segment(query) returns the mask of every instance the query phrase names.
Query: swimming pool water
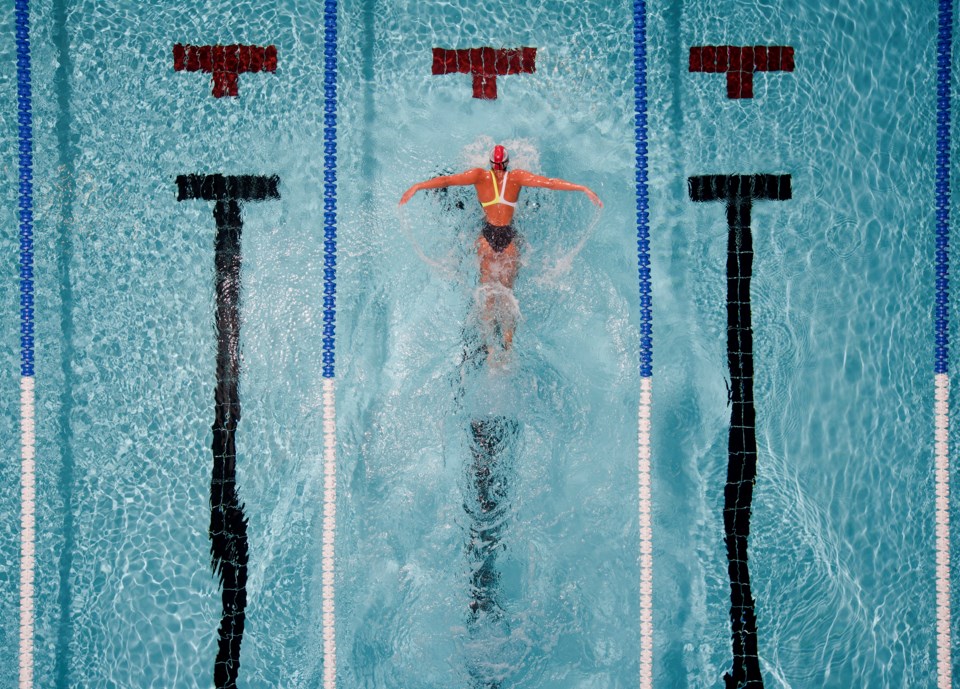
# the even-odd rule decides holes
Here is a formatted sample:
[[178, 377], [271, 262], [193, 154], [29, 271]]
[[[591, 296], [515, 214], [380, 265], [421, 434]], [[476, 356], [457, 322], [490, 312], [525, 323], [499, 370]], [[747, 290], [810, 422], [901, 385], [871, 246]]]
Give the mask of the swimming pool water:
[[[535, 6], [360, 0], [341, 2], [339, 28], [337, 366], [338, 465], [337, 588], [338, 685], [346, 687], [629, 687], [637, 684], [639, 639], [636, 415], [639, 393], [631, 2], [545, 2]], [[218, 580], [211, 574], [208, 523], [216, 349], [212, 203], [177, 200], [176, 176], [185, 174], [278, 175], [280, 199], [243, 204], [241, 362], [237, 484], [248, 520], [250, 563], [239, 684], [248, 688], [321, 686], [323, 150], [323, 27], [317, 3], [153, 3], [129, 6], [50, 0], [33, 3], [37, 268], [38, 529], [36, 675], [41, 686], [210, 687], [220, 614]], [[654, 686], [717, 687], [730, 667], [730, 592], [722, 522], [729, 418], [726, 349], [726, 219], [722, 204], [691, 202], [687, 178], [707, 174], [790, 174], [792, 199], [753, 203], [753, 318], [758, 457], [749, 558], [763, 677], [767, 687], [934, 687], [935, 655], [932, 335], [936, 13], [932, 3], [719, 2], [648, 3], [650, 186], [654, 327], [653, 440]], [[401, 211], [395, 204], [410, 183], [482, 163], [494, 142], [506, 142], [516, 166], [590, 185], [604, 200], [600, 217], [581, 195], [525, 190], [517, 217], [525, 258], [515, 290], [519, 320], [513, 361], [504, 373], [466, 362], [476, 319], [474, 240], [480, 218], [470, 192], [420, 194]], [[470, 530], [476, 529], [475, 420], [501, 425], [493, 482], [504, 489], [489, 527], [495, 531], [498, 614], [472, 616]], [[175, 43], [277, 45], [278, 71], [240, 76], [238, 98], [213, 98], [209, 74], [173, 71]], [[753, 99], [728, 100], [723, 75], [688, 72], [688, 50], [699, 45], [783, 45], [796, 50], [796, 70], [755, 74]], [[17, 666], [18, 465], [10, 459], [0, 472], [0, 667]], [[536, 46], [536, 72], [499, 77], [496, 101], [473, 99], [469, 75], [431, 75], [431, 49]], [[17, 457], [17, 291], [0, 281], [0, 328], [5, 336], [0, 425], [5, 457]], [[3, 171], [3, 254], [14, 274], [16, 171]], [[8, 161], [16, 155], [15, 105], [6, 107], [0, 143]], [[2, 101], [15, 104], [15, 84], [0, 81]], [[0, 30], [13, 36], [13, 14], [4, 9]]]

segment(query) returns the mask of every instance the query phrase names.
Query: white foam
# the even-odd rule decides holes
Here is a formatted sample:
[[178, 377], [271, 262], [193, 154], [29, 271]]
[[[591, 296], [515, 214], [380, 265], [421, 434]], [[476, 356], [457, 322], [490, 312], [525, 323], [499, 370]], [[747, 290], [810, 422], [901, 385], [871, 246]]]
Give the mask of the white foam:
[[448, 281], [458, 281], [461, 277], [457, 270], [456, 260], [451, 254], [442, 259], [432, 258], [425, 253], [423, 249], [413, 236], [409, 215], [402, 206], [397, 209], [398, 223], [404, 235], [421, 261], [435, 271], [437, 275]]
[[564, 285], [564, 277], [571, 271], [574, 259], [582, 250], [594, 233], [599, 223], [603, 208], [596, 208], [590, 223], [582, 234], [580, 239], [571, 251], [555, 259], [545, 258], [542, 264], [541, 273], [533, 279], [537, 284], [548, 287], [558, 288]]
[[477, 316], [485, 338], [489, 344], [494, 334], [493, 330], [498, 326], [502, 329], [515, 329], [521, 315], [519, 303], [513, 291], [498, 283], [482, 283], [473, 292]]
[[490, 136], [482, 135], [462, 149], [459, 156], [459, 160], [464, 168], [488, 168], [491, 151], [495, 145], [503, 145], [508, 152], [510, 168], [527, 170], [533, 172], [541, 171], [540, 153], [531, 140], [523, 138], [495, 140]]

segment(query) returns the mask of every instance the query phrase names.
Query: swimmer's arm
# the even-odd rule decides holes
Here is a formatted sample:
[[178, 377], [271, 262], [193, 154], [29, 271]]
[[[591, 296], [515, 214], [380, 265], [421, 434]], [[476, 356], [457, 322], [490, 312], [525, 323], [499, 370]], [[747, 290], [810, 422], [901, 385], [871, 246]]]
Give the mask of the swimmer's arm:
[[400, 200], [399, 205], [403, 205], [409, 201], [417, 191], [427, 189], [445, 188], [451, 186], [463, 186], [476, 184], [479, 180], [483, 171], [481, 168], [474, 168], [463, 173], [452, 175], [440, 176], [412, 185], [403, 195]]
[[581, 191], [585, 193], [596, 206], [601, 207], [603, 205], [598, 196], [586, 186], [573, 183], [557, 178], [549, 178], [534, 174], [524, 170], [515, 170], [512, 179], [516, 179], [522, 186], [547, 188], [552, 190], [571, 191]]

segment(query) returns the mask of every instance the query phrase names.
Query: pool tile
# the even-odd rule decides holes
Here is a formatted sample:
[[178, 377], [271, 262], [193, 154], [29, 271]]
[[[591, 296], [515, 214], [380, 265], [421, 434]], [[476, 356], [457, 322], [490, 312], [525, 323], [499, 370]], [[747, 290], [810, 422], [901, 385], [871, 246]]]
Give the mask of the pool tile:
[[497, 77], [505, 75], [535, 73], [536, 48], [524, 47], [513, 49], [496, 49], [488, 47], [466, 49], [455, 49], [433, 48], [432, 74], [437, 75], [460, 73], [473, 75], [473, 98], [493, 100], [497, 98]]
[[178, 44], [173, 45], [174, 71], [200, 71], [211, 74], [213, 83], [212, 95], [217, 98], [226, 96], [237, 97], [240, 73], [275, 72], [277, 67], [277, 48], [273, 45], [264, 46], [246, 45], [202, 45]]
[[790, 46], [696, 46], [689, 49], [689, 72], [718, 73], [726, 73], [727, 97], [731, 99], [754, 98], [753, 81], [753, 72], [795, 71], [794, 48]]

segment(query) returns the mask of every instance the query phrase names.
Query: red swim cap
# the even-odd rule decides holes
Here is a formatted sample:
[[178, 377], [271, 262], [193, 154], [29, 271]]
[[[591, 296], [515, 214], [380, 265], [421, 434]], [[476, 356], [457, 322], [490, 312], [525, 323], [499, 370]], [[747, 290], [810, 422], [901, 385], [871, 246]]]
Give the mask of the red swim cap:
[[506, 149], [501, 145], [496, 145], [491, 153], [490, 162], [497, 165], [502, 165], [507, 163], [509, 159]]

